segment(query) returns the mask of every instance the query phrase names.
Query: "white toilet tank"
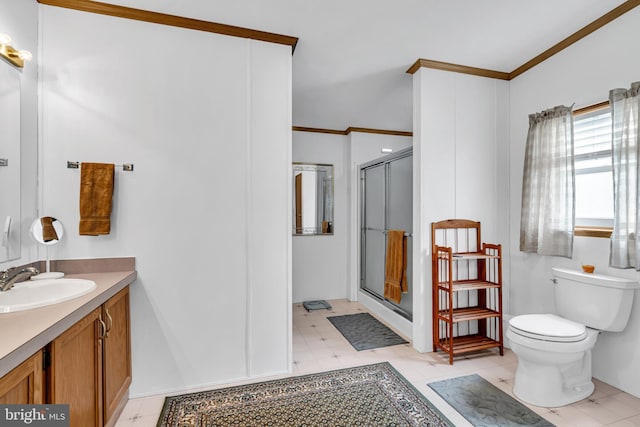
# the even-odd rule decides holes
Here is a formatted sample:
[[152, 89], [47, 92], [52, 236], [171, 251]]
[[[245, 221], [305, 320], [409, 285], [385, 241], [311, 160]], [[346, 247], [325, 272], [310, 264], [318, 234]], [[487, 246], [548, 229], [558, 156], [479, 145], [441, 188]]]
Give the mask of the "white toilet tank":
[[639, 283], [635, 280], [592, 273], [585, 273], [581, 271], [564, 268], [552, 268], [554, 279], [554, 291], [557, 314], [567, 319], [575, 321], [591, 328], [603, 331], [618, 332], [624, 330], [629, 318], [634, 296], [634, 290], [640, 287]]

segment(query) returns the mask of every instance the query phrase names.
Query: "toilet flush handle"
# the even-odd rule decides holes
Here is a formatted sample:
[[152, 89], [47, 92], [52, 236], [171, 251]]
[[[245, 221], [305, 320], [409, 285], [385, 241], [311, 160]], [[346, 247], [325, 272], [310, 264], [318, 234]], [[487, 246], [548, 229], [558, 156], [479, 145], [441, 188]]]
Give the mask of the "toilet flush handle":
[[555, 278], [551, 278], [549, 279], [553, 284], [557, 284], [557, 279]]

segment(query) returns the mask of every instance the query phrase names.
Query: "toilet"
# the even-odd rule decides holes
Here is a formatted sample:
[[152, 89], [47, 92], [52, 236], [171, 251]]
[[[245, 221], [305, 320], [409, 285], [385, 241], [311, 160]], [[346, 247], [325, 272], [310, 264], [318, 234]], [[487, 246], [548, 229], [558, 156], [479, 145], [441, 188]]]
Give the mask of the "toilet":
[[591, 376], [591, 353], [600, 332], [619, 332], [625, 328], [629, 318], [635, 290], [640, 284], [635, 280], [585, 272], [564, 268], [552, 268], [556, 314], [527, 314], [510, 318], [506, 335], [511, 349], [518, 356], [518, 363], [513, 391], [518, 398], [530, 404], [545, 407], [559, 407], [584, 399], [593, 393], [594, 387]]

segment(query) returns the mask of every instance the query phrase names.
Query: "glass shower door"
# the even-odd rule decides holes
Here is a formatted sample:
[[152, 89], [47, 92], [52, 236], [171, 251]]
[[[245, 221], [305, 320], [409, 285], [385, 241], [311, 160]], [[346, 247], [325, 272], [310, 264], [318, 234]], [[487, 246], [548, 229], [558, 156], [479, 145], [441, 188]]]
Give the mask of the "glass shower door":
[[404, 230], [407, 235], [407, 267], [406, 272], [407, 276], [408, 292], [402, 294], [401, 302], [397, 305], [405, 312], [411, 314], [413, 306], [412, 261], [412, 247], [413, 197], [412, 187], [413, 177], [413, 161], [412, 156], [406, 156], [388, 163], [387, 188], [387, 229], [395, 229]]
[[363, 234], [364, 243], [362, 258], [363, 260], [361, 286], [378, 297], [382, 297], [384, 293], [384, 282], [386, 247], [385, 220], [385, 165], [381, 164], [364, 170], [364, 212], [363, 221], [364, 225]]
[[[412, 189], [412, 150], [408, 149], [361, 166], [361, 240], [361, 269], [360, 286], [362, 290], [373, 296], [392, 309], [408, 319], [412, 318], [412, 251], [412, 221], [413, 217], [412, 200], [413, 196]], [[404, 230], [408, 236], [407, 245], [407, 275], [408, 293], [403, 293], [400, 304], [384, 299], [384, 287], [387, 235], [387, 231], [392, 229]]]

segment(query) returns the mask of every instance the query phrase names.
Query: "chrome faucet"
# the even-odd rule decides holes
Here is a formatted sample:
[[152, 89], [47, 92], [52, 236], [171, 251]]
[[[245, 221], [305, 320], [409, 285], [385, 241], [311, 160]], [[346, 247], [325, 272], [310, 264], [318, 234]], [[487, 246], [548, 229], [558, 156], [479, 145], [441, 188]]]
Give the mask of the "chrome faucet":
[[12, 272], [16, 269], [12, 268], [6, 270], [0, 271], [0, 291], [5, 291], [9, 290], [13, 287], [16, 282], [22, 281], [32, 276], [39, 274], [39, 270], [33, 267], [27, 267], [15, 273]]

